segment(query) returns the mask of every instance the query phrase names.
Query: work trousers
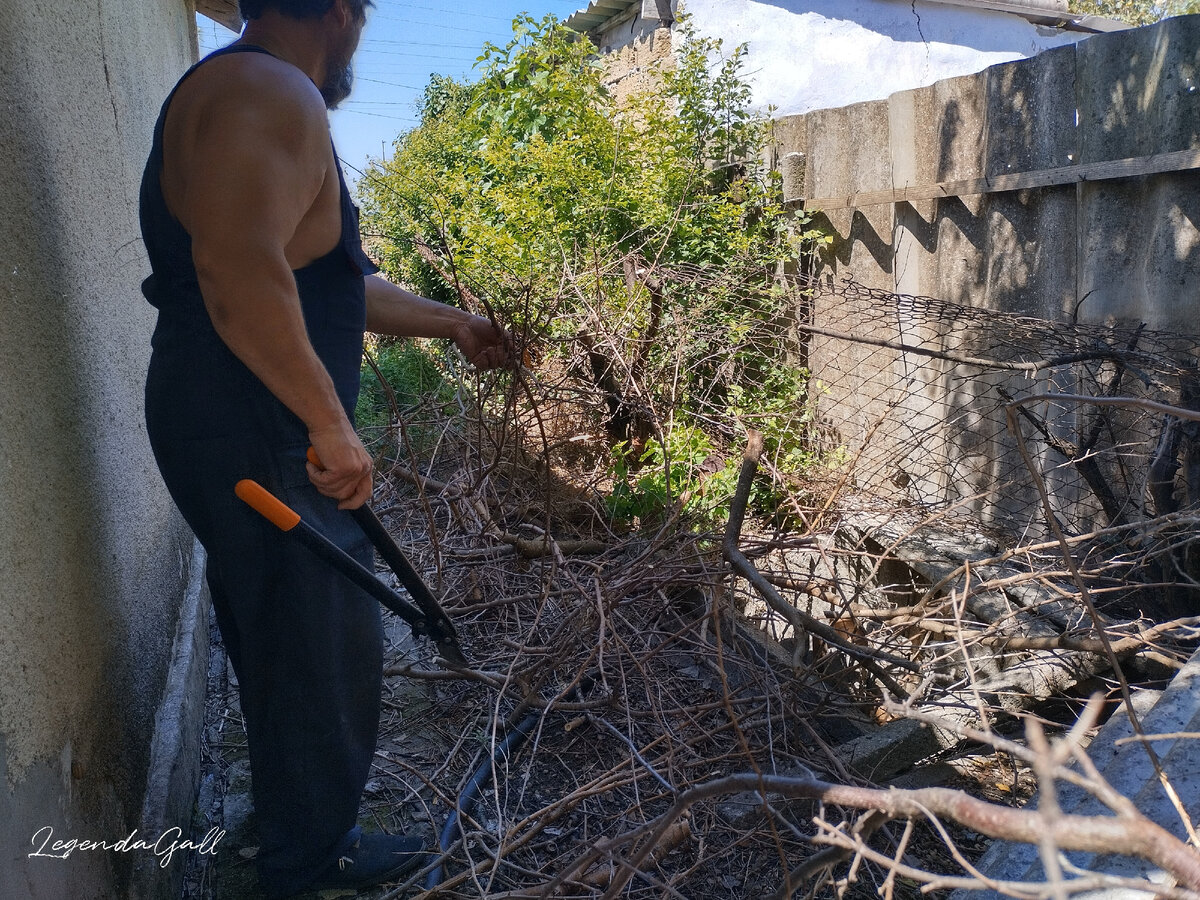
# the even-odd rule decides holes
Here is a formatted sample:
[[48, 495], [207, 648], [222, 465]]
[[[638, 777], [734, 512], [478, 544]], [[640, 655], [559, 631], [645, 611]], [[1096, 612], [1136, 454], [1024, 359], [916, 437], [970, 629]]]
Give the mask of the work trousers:
[[154, 453], [170, 494], [208, 554], [207, 578], [220, 631], [236, 675], [248, 740], [254, 805], [260, 845], [257, 859], [261, 884], [269, 897], [283, 897], [303, 889], [357, 839], [357, 811], [376, 745], [382, 674], [382, 629], [379, 605], [287, 534], [279, 531], [234, 496], [234, 485], [242, 478], [255, 479], [356, 559], [371, 568], [372, 548], [351, 517], [314, 489], [305, 472], [306, 430], [220, 343], [197, 346], [194, 332], [161, 316], [146, 389], [147, 427]]

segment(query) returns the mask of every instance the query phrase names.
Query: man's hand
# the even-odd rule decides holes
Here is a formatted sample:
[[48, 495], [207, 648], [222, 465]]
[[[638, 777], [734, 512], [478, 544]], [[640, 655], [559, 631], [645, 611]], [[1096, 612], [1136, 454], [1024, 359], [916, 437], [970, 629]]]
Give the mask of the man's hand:
[[368, 331], [399, 336], [453, 340], [471, 364], [484, 370], [514, 365], [518, 359], [513, 338], [506, 330], [494, 325], [486, 318], [468, 313], [458, 308], [419, 296], [375, 274], [365, 279]]
[[481, 369], [492, 369], [512, 365], [515, 357], [515, 346], [511, 335], [505, 330], [494, 325], [486, 318], [479, 316], [472, 316], [453, 330], [452, 338], [469, 362], [474, 366]]
[[372, 491], [372, 464], [371, 459], [347, 419], [343, 417], [340, 422], [309, 431], [309, 439], [316, 456], [322, 462], [320, 469], [310, 461], [306, 464], [309, 478], [321, 494], [339, 500], [338, 509], [356, 509], [369, 499]]

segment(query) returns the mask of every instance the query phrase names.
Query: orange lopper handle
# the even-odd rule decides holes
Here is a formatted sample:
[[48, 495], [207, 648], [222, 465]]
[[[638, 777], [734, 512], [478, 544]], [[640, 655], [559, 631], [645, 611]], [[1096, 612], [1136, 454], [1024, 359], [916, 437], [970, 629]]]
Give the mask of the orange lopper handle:
[[301, 523], [301, 516], [252, 479], [244, 479], [235, 484], [235, 495], [282, 531], [290, 531]]

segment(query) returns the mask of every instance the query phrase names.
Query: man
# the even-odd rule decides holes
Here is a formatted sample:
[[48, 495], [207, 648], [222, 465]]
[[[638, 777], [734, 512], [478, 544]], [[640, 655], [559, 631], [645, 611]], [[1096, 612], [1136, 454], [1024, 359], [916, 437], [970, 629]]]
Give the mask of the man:
[[[238, 679], [249, 744], [262, 887], [273, 899], [311, 888], [362, 887], [395, 879], [421, 862], [421, 841], [400, 835], [363, 835], [354, 824], [376, 741], [382, 664], [380, 607], [234, 498], [233, 486], [241, 477], [258, 480], [360, 561], [370, 564], [371, 548], [346, 511], [362, 504], [371, 493], [371, 462], [353, 428], [363, 331], [453, 339], [472, 364], [490, 368], [507, 363], [509, 338], [487, 320], [414, 295], [380, 279], [360, 247], [356, 216], [331, 144], [326, 111], [350, 93], [350, 66], [371, 0], [241, 0], [246, 29], [238, 42], [204, 60], [185, 75], [164, 104], [141, 188], [141, 224], [153, 271], [142, 290], [159, 311], [146, 390], [148, 432], [160, 469], [177, 505], [208, 552], [208, 577], [219, 626]], [[314, 448], [324, 468], [305, 463], [307, 446]]]

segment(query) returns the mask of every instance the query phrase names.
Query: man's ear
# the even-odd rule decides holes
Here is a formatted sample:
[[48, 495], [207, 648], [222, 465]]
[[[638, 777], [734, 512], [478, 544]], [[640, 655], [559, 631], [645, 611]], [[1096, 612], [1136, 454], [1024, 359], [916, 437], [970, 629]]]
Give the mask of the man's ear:
[[329, 14], [334, 16], [334, 21], [339, 27], [343, 28], [348, 26], [353, 16], [349, 7], [348, 0], [334, 0], [329, 12]]

